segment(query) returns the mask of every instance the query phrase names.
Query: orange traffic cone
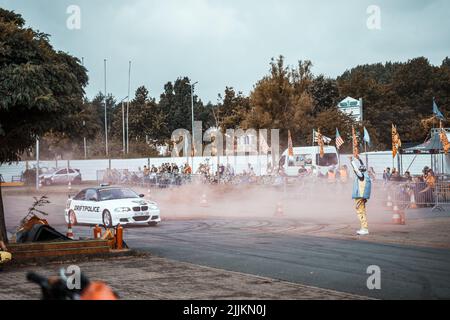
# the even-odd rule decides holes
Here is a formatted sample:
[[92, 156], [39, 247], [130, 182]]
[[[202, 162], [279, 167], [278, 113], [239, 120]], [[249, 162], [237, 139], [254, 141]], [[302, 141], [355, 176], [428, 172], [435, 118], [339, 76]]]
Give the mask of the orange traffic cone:
[[400, 217], [400, 224], [402, 225], [406, 225], [406, 216], [405, 211], [401, 210], [399, 211]]
[[202, 197], [200, 202], [200, 206], [204, 207], [208, 207], [209, 206], [205, 192], [204, 194], [203, 192]]
[[414, 191], [411, 190], [410, 197], [410, 201], [409, 208], [412, 209], [417, 209], [417, 205], [415, 199]]
[[277, 205], [274, 216], [278, 217], [282, 217], [284, 216], [284, 212], [283, 205], [281, 202], [278, 202]]
[[397, 205], [395, 204], [393, 207], [393, 211], [392, 222], [395, 224], [402, 224], [402, 221], [400, 211]]
[[93, 228], [94, 239], [100, 239], [102, 235], [102, 231], [101, 231], [102, 229], [98, 226], [100, 225], [95, 225], [94, 230]]
[[120, 250], [123, 249], [123, 228], [119, 223], [116, 228], [115, 236], [116, 238], [116, 249]]
[[72, 224], [69, 222], [67, 226], [67, 231], [66, 236], [71, 239], [74, 239], [74, 235], [72, 229]]

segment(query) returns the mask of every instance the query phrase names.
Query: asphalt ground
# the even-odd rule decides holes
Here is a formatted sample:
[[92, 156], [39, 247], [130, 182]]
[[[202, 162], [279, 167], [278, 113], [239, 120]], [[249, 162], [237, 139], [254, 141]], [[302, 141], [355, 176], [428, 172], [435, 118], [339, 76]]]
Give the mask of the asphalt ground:
[[[251, 190], [240, 191], [217, 202], [217, 194], [208, 190], [196, 190], [188, 195], [180, 189], [152, 192], [152, 198], [159, 202], [162, 210], [163, 222], [156, 227], [126, 227], [125, 240], [130, 247], [148, 252], [161, 257], [206, 266], [249, 274], [353, 294], [383, 299], [450, 299], [450, 218], [448, 212], [436, 214], [427, 209], [418, 210], [408, 214], [407, 226], [392, 225], [390, 214], [374, 204], [368, 208], [371, 226], [371, 235], [364, 238], [353, 236], [358, 224], [352, 210], [352, 204], [343, 193], [342, 201], [323, 208], [318, 201], [307, 201], [309, 205], [298, 211], [296, 207], [300, 200], [294, 197], [284, 202], [285, 215], [281, 217], [274, 216], [274, 201], [258, 194], [256, 198], [250, 196]], [[29, 205], [30, 195], [4, 195], [9, 231], [13, 231], [14, 223]], [[46, 209], [49, 213], [48, 219], [51, 225], [64, 232], [65, 228], [62, 215], [66, 195], [51, 195], [52, 202]], [[368, 266], [378, 266], [381, 271], [381, 289], [368, 290]], [[85, 226], [78, 226], [74, 228], [75, 236], [89, 236], [93, 230]], [[205, 191], [210, 200], [207, 207], [201, 207], [198, 200]], [[319, 213], [327, 210], [327, 219], [322, 219]], [[243, 203], [241, 195], [246, 195], [250, 203]], [[184, 201], [179, 200], [180, 191]]]

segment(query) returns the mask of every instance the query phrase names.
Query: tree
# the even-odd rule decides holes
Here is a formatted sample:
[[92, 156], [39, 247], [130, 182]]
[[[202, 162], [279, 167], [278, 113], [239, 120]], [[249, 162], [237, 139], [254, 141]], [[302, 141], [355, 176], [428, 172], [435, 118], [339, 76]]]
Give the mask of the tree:
[[[364, 116], [365, 124], [372, 129], [376, 148], [383, 149], [389, 146], [391, 142], [391, 134], [389, 129], [392, 123], [396, 123], [401, 134], [403, 142], [423, 142], [429, 134], [430, 126], [424, 125], [422, 120], [430, 118], [432, 114], [432, 99], [436, 96], [436, 100], [441, 107], [441, 111], [446, 115], [446, 110], [450, 100], [448, 93], [450, 89], [450, 73], [447, 65], [448, 61], [444, 60], [440, 67], [432, 66], [426, 58], [418, 57], [403, 63], [394, 63], [388, 62], [384, 64], [379, 63], [371, 65], [358, 66], [346, 72], [337, 80], [341, 98], [352, 96], [356, 98], [363, 98], [364, 104]], [[436, 120], [434, 126], [438, 125]]]
[[250, 95], [250, 101], [251, 109], [244, 123], [245, 126], [257, 129], [262, 128], [283, 128], [287, 129], [292, 127], [293, 111], [294, 88], [291, 82], [290, 75], [290, 68], [284, 65], [284, 56], [279, 56], [277, 60], [273, 59], [270, 64], [270, 75], [264, 77], [258, 81]]
[[[181, 128], [186, 129], [192, 132], [191, 107], [191, 87], [189, 78], [186, 77], [182, 78], [178, 78], [175, 83], [169, 82], [164, 86], [164, 92], [160, 95], [159, 107], [166, 117], [168, 138], [169, 140], [173, 131]], [[203, 130], [204, 128], [214, 124], [211, 104], [206, 106], [203, 103], [194, 92], [193, 101], [194, 99], [194, 120], [203, 122]]]
[[163, 141], [166, 135], [166, 123], [167, 115], [164, 115], [154, 98], [149, 97], [148, 93], [149, 93], [145, 86], [141, 86], [136, 90], [135, 97], [131, 103], [130, 108], [129, 123], [130, 137], [136, 142], [145, 143], [149, 141], [157, 143], [158, 142]]
[[226, 87], [224, 92], [224, 96], [218, 94], [219, 102], [215, 109], [214, 115], [216, 126], [220, 126], [223, 130], [239, 128], [246, 117], [250, 109], [250, 103], [249, 98], [244, 96], [241, 92], [236, 93], [233, 87]]
[[[88, 81], [86, 70], [77, 59], [64, 52], [56, 52], [49, 43], [49, 36], [25, 27], [25, 21], [19, 14], [0, 8], [0, 164], [19, 160], [22, 153], [33, 145], [37, 137], [41, 137], [49, 131], [60, 132], [67, 132], [72, 131], [75, 117], [82, 107], [84, 88]], [[7, 241], [4, 221], [3, 206], [0, 202], [0, 237]]]
[[339, 90], [337, 85], [336, 80], [330, 78], [326, 78], [322, 75], [320, 75], [311, 81], [309, 86], [307, 90], [310, 94], [313, 100], [314, 107], [313, 114], [316, 114], [323, 111], [334, 108], [336, 107], [339, 101]]

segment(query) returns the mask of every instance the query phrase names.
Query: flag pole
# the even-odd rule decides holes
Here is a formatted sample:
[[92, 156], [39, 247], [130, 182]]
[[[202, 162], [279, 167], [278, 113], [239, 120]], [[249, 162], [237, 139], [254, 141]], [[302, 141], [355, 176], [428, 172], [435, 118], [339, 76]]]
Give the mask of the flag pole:
[[366, 163], [367, 169], [369, 166], [368, 158], [367, 149], [367, 143], [368, 142], [364, 141], [364, 147], [365, 153]]
[[[317, 152], [318, 150], [317, 154], [319, 155], [318, 159], [317, 156], [316, 154], [317, 166], [318, 167], [320, 166], [319, 162], [320, 162], [320, 146], [319, 139], [316, 139], [318, 140], [318, 143], [317, 148], [318, 148]], [[315, 140], [314, 133], [313, 135], [313, 141]], [[320, 131], [320, 127], [318, 130]], [[319, 170], [318, 170], [319, 172], [321, 171]], [[319, 134], [318, 137], [319, 138]]]
[[340, 151], [338, 147], [337, 146], [336, 144], [336, 148], [339, 162], [338, 165], [339, 163], [339, 167], [338, 170], [341, 166]]

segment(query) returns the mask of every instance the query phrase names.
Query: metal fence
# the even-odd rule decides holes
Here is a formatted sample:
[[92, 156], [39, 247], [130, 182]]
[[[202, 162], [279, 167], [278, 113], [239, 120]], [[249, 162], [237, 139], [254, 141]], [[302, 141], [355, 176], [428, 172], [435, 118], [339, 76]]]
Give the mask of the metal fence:
[[[97, 183], [121, 184], [149, 188], [170, 188], [188, 184], [221, 184], [238, 186], [255, 185], [275, 187], [285, 192], [285, 196], [301, 199], [313, 198], [319, 194], [323, 197], [347, 196], [353, 183], [351, 178], [346, 183], [338, 179], [334, 181], [314, 176], [294, 177], [285, 177], [277, 175], [250, 176], [246, 175], [216, 175], [169, 173], [151, 173], [145, 176], [142, 171], [133, 172], [133, 171], [113, 169], [114, 170], [97, 170]], [[439, 176], [433, 185], [429, 186], [426, 182], [418, 181], [406, 181], [400, 182], [390, 181], [386, 183], [380, 180], [373, 181], [372, 200], [391, 208], [395, 206], [401, 209], [430, 207], [434, 210], [444, 210], [446, 206], [450, 205], [450, 180], [445, 176]]]
[[280, 176], [270, 175], [263, 175], [259, 176], [251, 175], [217, 175], [195, 174], [171, 173], [151, 173], [145, 176], [142, 171], [135, 172], [124, 170], [112, 169], [114, 170], [97, 170], [97, 184], [103, 183], [132, 185], [146, 187], [156, 187], [163, 188], [174, 187], [186, 184], [216, 184], [239, 185], [269, 185], [276, 186], [278, 185], [299, 183], [300, 179], [296, 178], [285, 178]]
[[418, 181], [410, 182], [412, 181], [404, 182], [391, 182], [385, 185], [384, 191], [385, 195], [386, 206], [391, 207], [396, 206], [402, 209], [411, 209], [423, 207], [432, 207], [432, 211], [439, 210], [443, 210], [446, 206], [450, 205], [450, 181], [441, 177], [433, 184], [427, 184], [426, 182]]

